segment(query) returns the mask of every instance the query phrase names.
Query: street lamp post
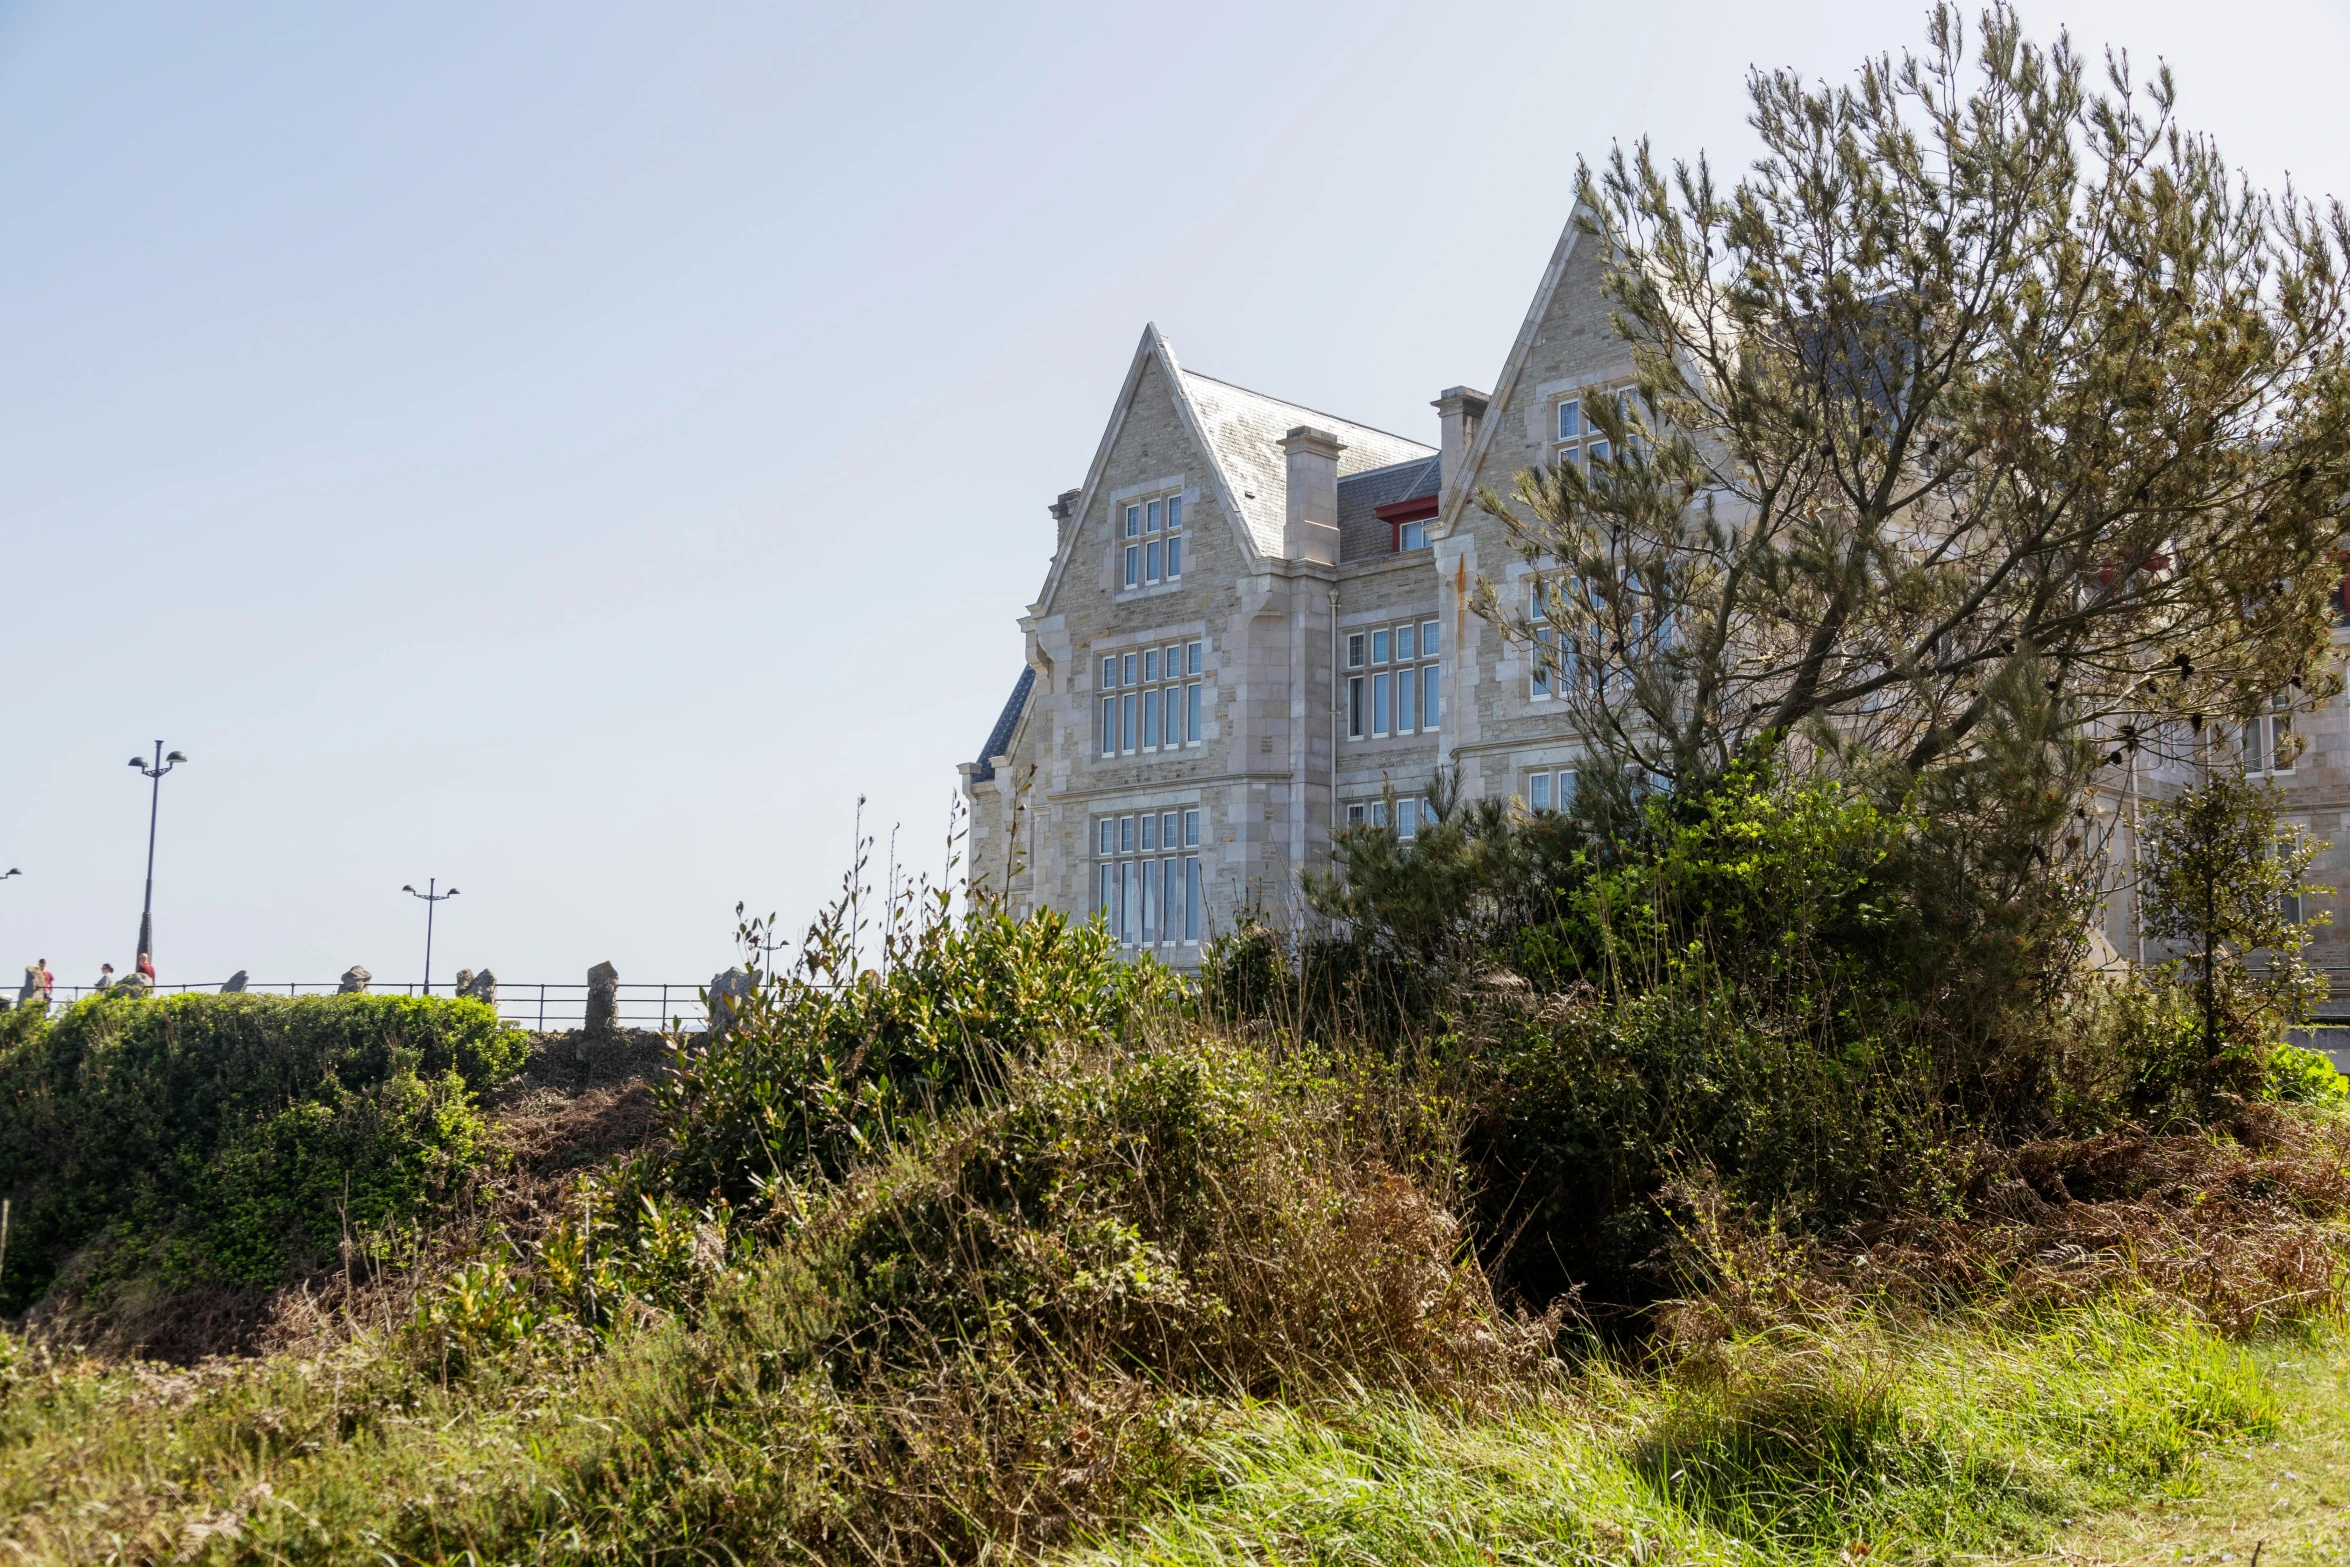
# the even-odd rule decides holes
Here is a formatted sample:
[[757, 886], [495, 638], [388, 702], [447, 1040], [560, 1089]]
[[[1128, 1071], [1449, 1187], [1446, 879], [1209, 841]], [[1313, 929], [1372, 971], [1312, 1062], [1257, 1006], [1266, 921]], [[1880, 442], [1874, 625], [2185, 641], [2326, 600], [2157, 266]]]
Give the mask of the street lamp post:
[[459, 889], [452, 887], [447, 894], [437, 893], [437, 880], [428, 878], [428, 889], [424, 892], [417, 892], [412, 885], [404, 885], [402, 890], [414, 897], [427, 902], [427, 938], [425, 951], [423, 991], [428, 997], [430, 993], [430, 968], [434, 907], [439, 901], [445, 901], [458, 895]]
[[127, 764], [152, 780], [150, 834], [143, 913], [137, 948], [136, 970], [152, 977], [152, 904], [153, 876], [159, 801], [160, 779], [177, 765], [188, 761], [184, 754], [175, 750], [166, 755], [159, 739], [155, 744], [155, 759], [151, 766], [146, 759], [134, 756]]

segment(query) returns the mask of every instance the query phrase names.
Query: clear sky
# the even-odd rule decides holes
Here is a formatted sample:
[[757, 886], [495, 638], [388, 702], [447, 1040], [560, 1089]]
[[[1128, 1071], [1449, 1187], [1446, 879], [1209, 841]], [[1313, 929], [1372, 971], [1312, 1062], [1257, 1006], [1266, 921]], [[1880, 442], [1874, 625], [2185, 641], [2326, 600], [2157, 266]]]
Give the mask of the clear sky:
[[[1043, 580], [1054, 494], [1081, 481], [1141, 327], [1155, 318], [1191, 368], [1433, 442], [1436, 391], [1491, 383], [1568, 208], [1575, 159], [1647, 133], [1662, 149], [1745, 162], [1743, 75], [1755, 63], [1844, 78], [1864, 54], [1923, 39], [1917, 4], [1179, 5], [181, 4], [0, 0], [0, 670], [0, 870], [0, 973], [43, 955], [71, 983], [130, 960], [139, 913], [149, 793], [124, 761], [159, 738], [194, 759], [164, 782], [155, 914], [162, 979], [328, 979], [355, 961], [396, 982], [421, 968], [421, 909], [397, 890], [432, 875], [464, 889], [443, 911], [435, 963], [566, 982], [607, 958], [630, 980], [697, 981], [727, 963], [736, 900], [798, 924], [841, 875], [860, 792], [868, 826], [936, 876], [957, 763], [974, 754], [1020, 666], [1016, 619]], [[2028, 26], [2173, 64], [2186, 117], [2264, 183], [2350, 191], [2350, 9], [2334, 3], [2029, 3]]]

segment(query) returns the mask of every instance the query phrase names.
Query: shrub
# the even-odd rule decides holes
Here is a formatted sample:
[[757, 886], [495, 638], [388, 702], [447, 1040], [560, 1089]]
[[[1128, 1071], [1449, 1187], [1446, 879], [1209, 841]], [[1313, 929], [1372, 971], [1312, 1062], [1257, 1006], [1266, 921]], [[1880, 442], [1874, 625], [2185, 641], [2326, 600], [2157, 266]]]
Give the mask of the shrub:
[[91, 998], [18, 1035], [0, 1053], [0, 1190], [13, 1198], [13, 1223], [0, 1299], [20, 1309], [42, 1294], [68, 1256], [103, 1236], [116, 1242], [112, 1268], [155, 1273], [167, 1287], [265, 1285], [333, 1253], [343, 1235], [407, 1225], [480, 1161], [479, 1091], [519, 1067], [525, 1042], [480, 1001], [368, 996], [289, 998], [249, 995]]
[[746, 1202], [768, 1181], [818, 1172], [837, 1176], [853, 1159], [883, 1151], [913, 1125], [999, 1090], [1008, 1072], [1050, 1044], [1081, 1046], [1122, 1036], [1142, 1011], [1175, 1003], [1181, 991], [1171, 974], [1150, 960], [1129, 963], [1099, 924], [1074, 924], [1050, 911], [1017, 921], [996, 906], [984, 905], [957, 919], [936, 918], [909, 933], [886, 970], [834, 967], [838, 949], [812, 938], [798, 974], [761, 979], [724, 1031], [681, 1042], [656, 1095], [674, 1150], [654, 1180], [680, 1193]]

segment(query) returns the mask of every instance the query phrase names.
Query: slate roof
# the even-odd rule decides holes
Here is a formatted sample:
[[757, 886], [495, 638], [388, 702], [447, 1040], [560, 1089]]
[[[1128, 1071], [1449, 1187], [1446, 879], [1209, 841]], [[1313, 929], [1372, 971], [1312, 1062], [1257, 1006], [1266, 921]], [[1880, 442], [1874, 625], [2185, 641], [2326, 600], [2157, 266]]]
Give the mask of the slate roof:
[[985, 741], [977, 758], [977, 771], [972, 775], [974, 783], [992, 780], [995, 774], [991, 758], [1008, 753], [1013, 733], [1033, 688], [1035, 671], [1032, 666], [1024, 666], [1006, 703]]
[[1341, 562], [1386, 555], [1392, 552], [1391, 526], [1377, 517], [1376, 508], [1407, 499], [1436, 496], [1440, 490], [1440, 457], [1433, 455], [1341, 477], [1338, 487], [1338, 525], [1341, 532]]
[[1433, 447], [1211, 378], [1187, 369], [1178, 369], [1184, 393], [1234, 492], [1230, 497], [1259, 552], [1268, 559], [1281, 557], [1286, 515], [1286, 458], [1279, 444], [1291, 428], [1304, 424], [1331, 432], [1345, 447], [1337, 464], [1341, 482], [1353, 475], [1437, 456]]

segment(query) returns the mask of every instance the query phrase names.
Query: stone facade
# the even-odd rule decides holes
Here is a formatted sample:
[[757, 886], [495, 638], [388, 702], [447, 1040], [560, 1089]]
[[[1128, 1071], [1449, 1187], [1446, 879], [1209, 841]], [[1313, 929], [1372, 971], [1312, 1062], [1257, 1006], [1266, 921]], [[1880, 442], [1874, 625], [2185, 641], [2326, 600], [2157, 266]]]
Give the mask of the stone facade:
[[[1457, 766], [1466, 796], [1515, 795], [1538, 805], [1582, 752], [1564, 717], [1537, 687], [1528, 653], [1468, 608], [1481, 576], [1510, 604], [1529, 572], [1502, 525], [1473, 502], [1481, 486], [1507, 495], [1517, 472], [1561, 457], [1561, 404], [1611, 393], [1632, 379], [1631, 355], [1611, 329], [1595, 244], [1568, 223], [1490, 394], [1453, 386], [1434, 398], [1433, 447], [1185, 371], [1158, 330], [1146, 328], [1083, 484], [1053, 502], [1057, 551], [1041, 595], [1022, 619], [1027, 664], [978, 760], [960, 768], [970, 816], [969, 878], [1021, 911], [1050, 906], [1083, 918], [1100, 909], [1130, 943], [1187, 965], [1200, 943], [1253, 909], [1279, 925], [1297, 919], [1299, 872], [1327, 861], [1333, 828], [1397, 807], [1399, 832], [1438, 766]], [[2277, 778], [2292, 817], [2333, 843], [2314, 879], [2350, 885], [2350, 720], [2339, 697], [2290, 719], [2302, 751]], [[2130, 883], [2132, 803], [2177, 789], [2187, 771], [2148, 765], [2099, 787], [2095, 827], [2113, 869], [2104, 933], [2122, 956], [2138, 955]], [[2322, 964], [2350, 967], [2350, 927], [2326, 930], [2313, 955]], [[1180, 501], [1181, 571], [1165, 570], [1170, 504]], [[1170, 688], [1181, 735], [1166, 742]]]

